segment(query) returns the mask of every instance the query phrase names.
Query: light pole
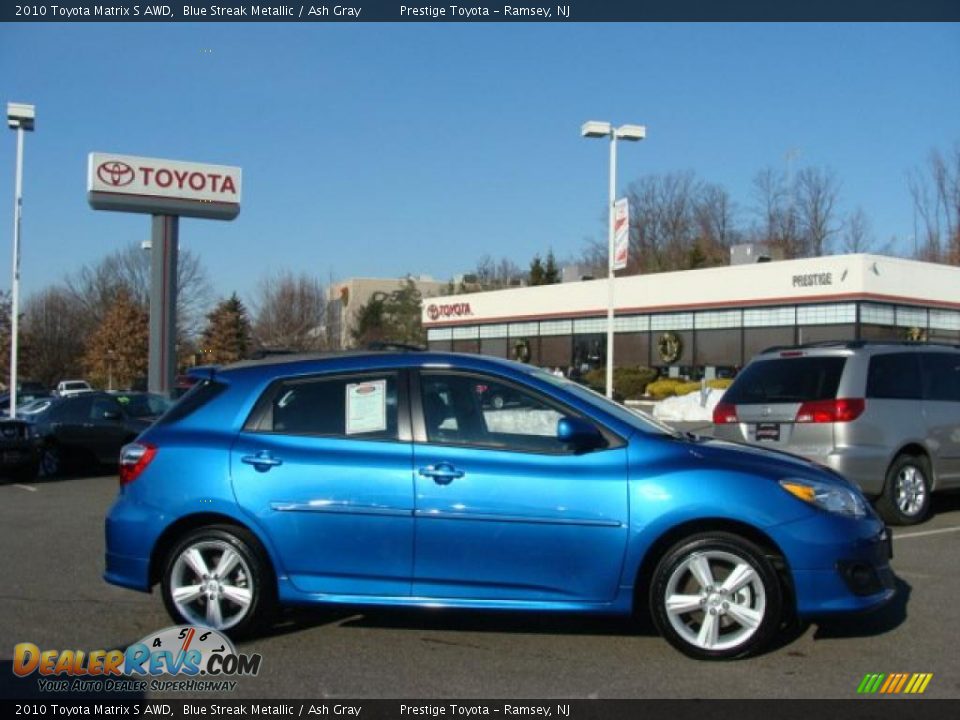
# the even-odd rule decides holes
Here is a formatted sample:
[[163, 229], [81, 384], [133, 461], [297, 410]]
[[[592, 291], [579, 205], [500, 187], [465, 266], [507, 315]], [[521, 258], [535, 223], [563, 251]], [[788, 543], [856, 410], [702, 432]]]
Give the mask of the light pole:
[[17, 131], [17, 142], [13, 247], [11, 301], [11, 346], [10, 369], [10, 397], [9, 414], [12, 419], [16, 416], [17, 388], [18, 326], [19, 304], [20, 254], [21, 219], [22, 211], [22, 176], [24, 132], [33, 130], [35, 122], [35, 109], [33, 105], [12, 102], [7, 104], [8, 127]]
[[646, 137], [646, 126], [634, 125], [623, 125], [615, 129], [610, 122], [588, 121], [581, 126], [582, 137], [595, 138], [609, 137], [610, 141], [609, 205], [608, 256], [608, 298], [607, 321], [606, 374], [606, 397], [613, 399], [614, 336], [614, 282], [615, 276], [614, 257], [616, 185], [617, 140], [638, 141]]

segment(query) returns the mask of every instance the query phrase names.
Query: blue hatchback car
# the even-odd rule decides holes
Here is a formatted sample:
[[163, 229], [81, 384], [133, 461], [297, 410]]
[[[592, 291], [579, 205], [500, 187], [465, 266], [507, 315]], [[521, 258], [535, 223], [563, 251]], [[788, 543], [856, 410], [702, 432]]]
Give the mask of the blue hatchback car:
[[[526, 365], [480, 356], [430, 352], [364, 352], [239, 363], [207, 374], [164, 416], [121, 452], [120, 493], [106, 520], [106, 581], [145, 592], [158, 583], [173, 620], [241, 634], [267, 619], [274, 605], [319, 603], [615, 613], [647, 609], [665, 638], [686, 654], [701, 658], [739, 658], [768, 644], [790, 618], [868, 610], [894, 595], [890, 535], [856, 488], [830, 470], [789, 455], [679, 434], [571, 382]], [[498, 408], [482, 400], [493, 392], [512, 399]]]

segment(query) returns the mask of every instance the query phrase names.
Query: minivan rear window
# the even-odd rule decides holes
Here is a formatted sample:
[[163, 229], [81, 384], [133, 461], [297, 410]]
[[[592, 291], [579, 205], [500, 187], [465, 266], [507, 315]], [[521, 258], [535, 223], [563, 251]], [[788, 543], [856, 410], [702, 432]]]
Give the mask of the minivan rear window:
[[739, 374], [733, 384], [725, 393], [723, 402], [734, 404], [791, 403], [832, 399], [836, 397], [846, 358], [834, 356], [830, 357], [813, 357], [779, 358], [751, 363]]

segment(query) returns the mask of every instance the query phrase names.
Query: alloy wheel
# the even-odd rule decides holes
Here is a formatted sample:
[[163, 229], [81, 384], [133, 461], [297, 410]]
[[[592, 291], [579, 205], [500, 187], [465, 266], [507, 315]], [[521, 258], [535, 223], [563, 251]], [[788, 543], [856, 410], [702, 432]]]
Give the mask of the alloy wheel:
[[175, 607], [184, 618], [194, 624], [204, 625], [219, 630], [226, 630], [237, 625], [246, 617], [254, 598], [254, 578], [246, 561], [236, 548], [223, 540], [200, 540], [185, 547], [177, 557], [170, 571], [170, 596]]

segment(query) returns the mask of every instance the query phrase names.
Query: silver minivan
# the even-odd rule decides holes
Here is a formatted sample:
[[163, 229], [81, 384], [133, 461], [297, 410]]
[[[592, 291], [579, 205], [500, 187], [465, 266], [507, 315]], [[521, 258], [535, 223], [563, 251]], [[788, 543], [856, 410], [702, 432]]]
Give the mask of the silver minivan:
[[888, 523], [902, 525], [920, 523], [929, 512], [931, 492], [960, 487], [960, 346], [911, 343], [851, 341], [771, 348], [755, 356], [726, 391], [713, 414], [715, 437], [762, 446], [799, 455], [828, 466], [858, 485], [875, 501], [876, 509]]

